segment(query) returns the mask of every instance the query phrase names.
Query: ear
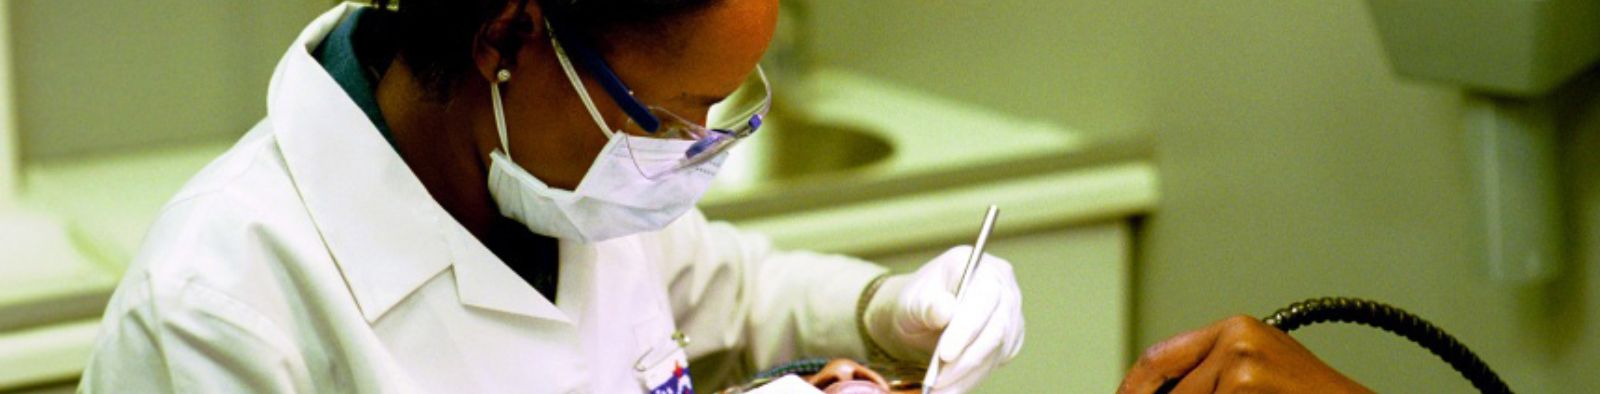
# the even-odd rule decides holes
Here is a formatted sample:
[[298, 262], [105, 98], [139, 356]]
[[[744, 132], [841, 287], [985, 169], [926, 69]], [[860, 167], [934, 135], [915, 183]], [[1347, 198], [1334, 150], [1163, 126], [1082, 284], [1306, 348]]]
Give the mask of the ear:
[[546, 33], [543, 24], [535, 21], [542, 21], [542, 14], [536, 2], [531, 0], [510, 0], [494, 19], [483, 25], [474, 40], [472, 56], [477, 70], [482, 78], [491, 83], [498, 82], [497, 72], [502, 69], [515, 70], [518, 54], [526, 43], [534, 42]]

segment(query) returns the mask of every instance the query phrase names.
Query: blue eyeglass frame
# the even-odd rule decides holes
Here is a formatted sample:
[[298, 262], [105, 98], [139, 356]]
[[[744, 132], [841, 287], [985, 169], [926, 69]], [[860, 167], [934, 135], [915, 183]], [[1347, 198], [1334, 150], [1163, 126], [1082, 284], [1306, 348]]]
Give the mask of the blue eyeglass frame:
[[634, 97], [631, 90], [613, 71], [585, 37], [579, 34], [561, 34], [574, 31], [560, 17], [552, 16], [546, 19], [556, 40], [560, 42], [570, 57], [575, 58], [579, 65], [594, 75], [602, 87], [612, 99], [634, 123], [648, 133], [653, 134], [659, 130], [662, 121], [650, 112], [647, 106]]

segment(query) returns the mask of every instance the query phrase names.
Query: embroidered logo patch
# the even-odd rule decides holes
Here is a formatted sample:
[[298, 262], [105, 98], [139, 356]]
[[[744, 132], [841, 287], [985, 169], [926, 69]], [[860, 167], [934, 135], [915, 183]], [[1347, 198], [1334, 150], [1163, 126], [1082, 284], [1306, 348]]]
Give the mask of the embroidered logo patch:
[[674, 362], [675, 367], [670, 378], [650, 391], [651, 394], [692, 394], [694, 393], [688, 369], [681, 364]]

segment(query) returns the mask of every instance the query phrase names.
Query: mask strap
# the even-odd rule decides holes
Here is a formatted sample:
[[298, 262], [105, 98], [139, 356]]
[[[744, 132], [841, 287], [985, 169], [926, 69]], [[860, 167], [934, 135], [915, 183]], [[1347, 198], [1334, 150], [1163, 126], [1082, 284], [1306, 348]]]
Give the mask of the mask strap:
[[[550, 39], [559, 62], [566, 76], [577, 92], [581, 100], [601, 131], [608, 137], [612, 137], [613, 133], [601, 115], [572, 65], [566, 53], [560, 44], [556, 39], [554, 34], [550, 34]], [[547, 30], [554, 32], [546, 21]]]
[[496, 82], [491, 84], [490, 88], [491, 92], [491, 98], [498, 135], [502, 150], [506, 154], [507, 158], [511, 157], [509, 150], [507, 131], [501, 95], [499, 89], [500, 82]]

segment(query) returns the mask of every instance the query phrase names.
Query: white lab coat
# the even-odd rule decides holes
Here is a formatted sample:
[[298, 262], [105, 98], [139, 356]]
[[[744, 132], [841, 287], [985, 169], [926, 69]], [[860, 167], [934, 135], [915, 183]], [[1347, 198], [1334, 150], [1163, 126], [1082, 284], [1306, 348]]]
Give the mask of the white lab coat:
[[[690, 213], [664, 230], [590, 244], [560, 241], [558, 303], [543, 298], [443, 210], [348, 96], [311, 56], [310, 51], [352, 8], [345, 4], [321, 16], [302, 33], [276, 68], [268, 97], [268, 116], [231, 149], [196, 175], [163, 209], [109, 305], [80, 389], [91, 392], [641, 392], [661, 384], [683, 358], [670, 338], [677, 329], [689, 335], [688, 358], [729, 349], [742, 351], [759, 366], [805, 355], [863, 355], [853, 312], [860, 289], [883, 268], [845, 257], [775, 252], [766, 239]], [[643, 373], [634, 366], [654, 348], [649, 364]]]

